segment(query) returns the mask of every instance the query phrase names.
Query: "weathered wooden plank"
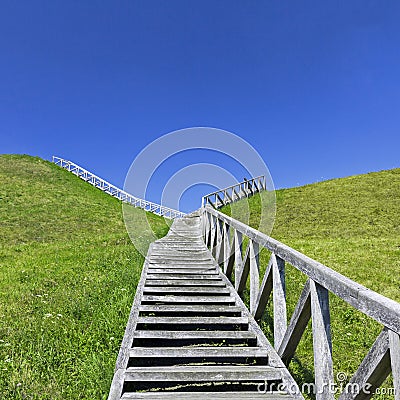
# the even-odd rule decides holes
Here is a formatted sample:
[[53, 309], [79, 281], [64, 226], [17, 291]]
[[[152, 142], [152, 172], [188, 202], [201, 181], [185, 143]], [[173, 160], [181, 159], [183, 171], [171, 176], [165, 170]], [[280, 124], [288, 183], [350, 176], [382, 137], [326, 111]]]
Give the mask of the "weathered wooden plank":
[[279, 369], [267, 366], [219, 366], [189, 366], [163, 367], [151, 367], [147, 368], [141, 367], [130, 367], [126, 369], [125, 376], [125, 381], [136, 381], [140, 382], [149, 380], [166, 382], [170, 381], [177, 382], [185, 382], [189, 381], [202, 382], [248, 381], [279, 380], [282, 376]]
[[120, 368], [115, 371], [111, 385], [108, 397], [108, 400], [116, 400], [121, 398], [123, 388], [124, 378], [125, 368]]
[[[232, 280], [232, 274], [234, 269], [236, 252], [235, 250], [236, 248], [236, 240], [237, 236], [235, 232], [236, 231], [232, 231], [232, 242], [229, 246], [229, 256], [226, 262], [225, 269], [225, 274], [228, 278], [231, 282]], [[229, 226], [230, 232], [231, 230]]]
[[247, 247], [244, 258], [243, 257], [242, 267], [238, 275], [238, 279], [237, 283], [235, 280], [235, 288], [237, 292], [241, 297], [245, 288], [250, 270], [250, 249], [251, 243], [250, 241]]
[[223, 227], [223, 245], [222, 243], [223, 249], [223, 257], [221, 262], [224, 273], [226, 274], [231, 254], [230, 237], [230, 229], [228, 224], [224, 224]]
[[168, 303], [175, 304], [173, 303], [185, 304], [196, 303], [205, 304], [209, 303], [210, 304], [214, 303], [233, 304], [235, 303], [235, 299], [231, 296], [189, 296], [181, 295], [183, 296], [173, 295], [160, 296], [150, 295], [144, 295], [142, 299], [142, 304], [147, 304], [150, 302], [159, 302]]
[[129, 393], [124, 393], [121, 399], [124, 400], [136, 400], [140, 399], [145, 400], [157, 400], [164, 399], [183, 400], [181, 399], [190, 400], [203, 400], [207, 399], [218, 400], [236, 399], [241, 400], [263, 399], [268, 400], [283, 400], [292, 398], [286, 394], [280, 393], [258, 393], [257, 391], [247, 392], [237, 392], [233, 391], [227, 392], [172, 392], [163, 391], [165, 392]]
[[273, 295], [274, 317], [274, 346], [277, 351], [280, 346], [285, 333], [287, 329], [287, 318], [286, 295], [285, 270], [285, 261], [278, 256], [272, 254], [273, 287]]
[[230, 294], [230, 290], [226, 288], [222, 287], [215, 287], [211, 286], [207, 287], [175, 287], [153, 286], [144, 286], [143, 291], [144, 294], [159, 293], [185, 295], [191, 295], [197, 296], [201, 294], [203, 295], [207, 294], [218, 295], [223, 295], [227, 296]]
[[231, 357], [268, 358], [268, 350], [258, 347], [241, 347], [237, 346], [233, 347], [202, 346], [200, 347], [160, 347], [156, 348], [152, 347], [138, 347], [130, 349], [130, 357], [180, 357], [184, 358], [195, 357]]
[[147, 278], [145, 284], [147, 286], [151, 286], [155, 287], [162, 286], [160, 287], [169, 286], [192, 286], [199, 287], [203, 286], [222, 287], [226, 287], [225, 283], [221, 279], [215, 280], [217, 279], [211, 280], [205, 279], [178, 279], [174, 280], [168, 279], [159, 279]]
[[240, 340], [245, 339], [255, 339], [256, 335], [252, 332], [248, 331], [178, 331], [170, 331], [148, 330], [139, 330], [133, 332], [133, 338], [136, 339], [140, 338], [141, 339], [185, 339], [219, 339], [223, 340], [230, 339], [236, 339]]
[[235, 279], [235, 289], [237, 289], [238, 284], [239, 286], [240, 275], [242, 268], [243, 261], [242, 258], [242, 233], [236, 230], [235, 229], [234, 236], [235, 237], [234, 241], [235, 267], [234, 265]]
[[290, 321], [289, 325], [281, 342], [278, 352], [284, 363], [288, 366], [294, 354], [304, 332], [311, 317], [310, 283], [308, 279], [301, 294]]
[[314, 362], [316, 393], [316, 400], [325, 400], [329, 399], [334, 400], [334, 394], [332, 390], [332, 386], [334, 382], [333, 372], [332, 349], [330, 323], [329, 298], [329, 291], [317, 283], [310, 281], [311, 304], [313, 337]]
[[394, 332], [389, 330], [388, 332], [389, 336], [389, 343], [390, 351], [391, 365], [393, 381], [393, 385], [395, 392], [395, 400], [400, 400], [400, 338], [398, 334]]
[[371, 349], [362, 362], [356, 372], [351, 379], [345, 391], [340, 395], [339, 400], [366, 400], [372, 398], [376, 388], [378, 388], [384, 381], [390, 372], [391, 369], [389, 351], [389, 340], [388, 329], [384, 328], [376, 340]]
[[213, 324], [218, 331], [218, 325], [226, 325], [224, 324], [233, 325], [248, 325], [248, 318], [244, 317], [187, 317], [183, 318], [179, 317], [139, 317], [137, 323], [138, 324], [150, 324], [148, 325], [157, 324], [174, 324], [182, 326], [186, 324], [191, 325], [197, 324], [200, 329], [202, 325], [209, 325]]
[[250, 313], [254, 313], [256, 309], [259, 290], [260, 288], [259, 253], [259, 247], [258, 243], [251, 241], [249, 245], [250, 247], [250, 252], [249, 256], [250, 258], [249, 263], [250, 261]]
[[205, 312], [203, 311], [212, 312], [216, 312], [229, 313], [227, 312], [237, 313], [241, 312], [241, 308], [236, 306], [214, 305], [208, 304], [196, 305], [184, 304], [186, 305], [163, 304], [156, 304], [152, 305], [140, 305], [139, 312], [155, 312], [159, 311], [170, 312]]
[[268, 265], [265, 272], [258, 295], [255, 309], [254, 313], [254, 317], [256, 320], [260, 320], [264, 313], [270, 294], [271, 294], [273, 285], [272, 284], [272, 257], [271, 257]]
[[215, 245], [212, 254], [214, 258], [218, 261], [219, 259], [219, 255], [221, 248], [221, 225], [224, 223], [217, 219], [216, 220], [216, 236]]
[[165, 274], [161, 273], [153, 273], [149, 271], [146, 277], [150, 280], [162, 280], [166, 279], [168, 280], [183, 281], [187, 279], [192, 279], [208, 281], [218, 281], [221, 279], [219, 275], [214, 273], [203, 273], [199, 272], [191, 274], [187, 273], [178, 273], [174, 274], [166, 273]]

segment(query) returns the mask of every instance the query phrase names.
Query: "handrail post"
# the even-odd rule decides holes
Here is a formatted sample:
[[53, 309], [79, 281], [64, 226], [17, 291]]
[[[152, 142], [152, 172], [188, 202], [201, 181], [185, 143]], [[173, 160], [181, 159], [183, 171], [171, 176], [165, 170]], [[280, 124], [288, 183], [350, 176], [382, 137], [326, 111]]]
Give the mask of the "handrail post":
[[334, 400], [334, 380], [333, 373], [332, 350], [329, 302], [329, 293], [327, 289], [311, 280], [310, 282], [311, 300], [312, 327], [313, 335], [314, 364], [316, 392], [316, 400]]

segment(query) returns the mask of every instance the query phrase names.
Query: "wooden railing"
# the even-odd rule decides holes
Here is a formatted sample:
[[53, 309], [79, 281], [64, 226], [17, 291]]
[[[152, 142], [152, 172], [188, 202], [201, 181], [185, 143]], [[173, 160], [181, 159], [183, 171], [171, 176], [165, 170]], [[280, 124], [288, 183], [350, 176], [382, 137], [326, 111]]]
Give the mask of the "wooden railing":
[[[382, 324], [382, 331], [347, 386], [340, 396], [338, 400], [359, 399], [369, 399], [392, 371], [396, 400], [400, 399], [400, 304], [373, 291], [351, 280], [318, 262], [272, 238], [208, 206], [201, 209], [204, 241], [228, 278], [233, 282], [238, 293], [242, 296], [249, 279], [250, 310], [257, 321], [263, 317], [270, 296], [272, 296], [273, 316], [273, 333], [274, 347], [286, 365], [290, 363], [310, 318], [312, 325], [316, 395], [317, 400], [334, 400], [334, 392], [331, 388], [334, 382], [330, 320], [329, 291], [358, 310]], [[285, 263], [290, 264], [308, 277], [289, 323], [287, 318], [286, 295]], [[260, 263], [258, 254], [261, 247], [271, 251], [271, 256], [263, 276], [260, 276]], [[247, 248], [243, 249], [244, 237], [247, 237]]]
[[117, 198], [123, 202], [125, 202], [149, 212], [171, 219], [184, 217], [185, 213], [145, 200], [136, 197], [122, 190], [83, 168], [76, 164], [68, 160], [63, 159], [59, 157], [53, 156], [52, 161], [56, 164], [78, 176], [85, 181], [105, 192], [112, 196]]
[[266, 180], [265, 176], [259, 176], [254, 178], [247, 180], [209, 194], [202, 197], [202, 206], [210, 205], [215, 208], [218, 209], [218, 208], [246, 197], [252, 196], [254, 194], [266, 189]]

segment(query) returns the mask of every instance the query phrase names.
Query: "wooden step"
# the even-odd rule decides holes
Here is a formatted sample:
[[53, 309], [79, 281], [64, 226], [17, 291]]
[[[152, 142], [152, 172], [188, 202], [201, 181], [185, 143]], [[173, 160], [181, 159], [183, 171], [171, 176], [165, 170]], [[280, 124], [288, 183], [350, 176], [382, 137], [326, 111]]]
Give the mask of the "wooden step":
[[203, 286], [226, 287], [226, 283], [221, 279], [217, 280], [197, 279], [179, 279], [175, 280], [169, 279], [152, 279], [148, 277], [145, 282], [145, 286], [196, 286], [194, 287]]
[[251, 346], [253, 347], [257, 345], [257, 340], [256, 336], [253, 332], [245, 331], [170, 331], [148, 330], [138, 330], [133, 333], [133, 347], [139, 347], [148, 346], [155, 347], [160, 346], [164, 347], [179, 346], [204, 345], [224, 345], [228, 346], [233, 345], [240, 345]]
[[206, 305], [216, 304], [235, 305], [235, 298], [231, 296], [191, 296], [181, 295], [183, 296], [175, 295], [168, 295], [164, 296], [152, 295], [143, 295], [141, 304], [183, 304], [197, 304], [201, 305], [208, 304]]
[[191, 316], [241, 316], [241, 308], [235, 306], [213, 305], [206, 304], [198, 305], [187, 305], [159, 304], [160, 305], [155, 304], [153, 305], [140, 305], [139, 310], [140, 315], [146, 314], [178, 316], [182, 317]]
[[168, 295], [172, 294], [175, 295], [196, 296], [206, 295], [223, 296], [227, 296], [231, 293], [228, 288], [220, 287], [211, 287], [213, 286], [205, 287], [175, 287], [153, 286], [146, 286], [142, 289], [144, 294], [163, 294]]
[[146, 367], [151, 366], [166, 366], [189, 365], [244, 365], [248, 364], [257, 365], [268, 365], [268, 353], [257, 347], [242, 347], [236, 346], [228, 347], [212, 346], [210, 347], [202, 346], [196, 347], [166, 347], [162, 348], [146, 347], [139, 347], [130, 349], [128, 367], [133, 366], [137, 367], [142, 366]]
[[178, 366], [176, 367], [130, 367], [126, 369], [125, 376], [125, 381], [131, 381], [141, 382], [145, 381], [178, 382], [230, 382], [256, 381], [273, 380], [280, 380], [282, 377], [281, 372], [278, 368], [267, 366]]
[[169, 330], [173, 331], [178, 329], [182, 331], [203, 330], [210, 330], [214, 331], [223, 330], [244, 330], [248, 329], [248, 318], [244, 317], [184, 317], [186, 318], [178, 317], [139, 317], [137, 323], [136, 329], [141, 330]]
[[124, 393], [121, 399], [124, 400], [166, 400], [207, 400], [205, 399], [214, 400], [251, 400], [255, 399], [276, 400], [287, 400], [293, 397], [283, 393], [258, 393], [257, 391], [249, 392], [175, 392], [169, 392], [165, 391], [163, 392], [131, 393]]
[[190, 279], [198, 279], [217, 280], [221, 280], [221, 276], [214, 271], [200, 271], [198, 270], [192, 271], [172, 272], [168, 270], [164, 271], [160, 269], [148, 269], [147, 279], [171, 279], [175, 280]]
[[164, 347], [165, 348], [142, 347], [132, 348], [130, 351], [130, 357], [152, 357], [156, 358], [171, 357], [243, 357], [255, 358], [259, 357], [264, 358], [268, 358], [268, 353], [266, 349], [258, 347], [218, 347], [212, 346], [210, 347], [202, 346], [200, 347], [188, 347], [182, 348], [170, 347], [172, 348]]

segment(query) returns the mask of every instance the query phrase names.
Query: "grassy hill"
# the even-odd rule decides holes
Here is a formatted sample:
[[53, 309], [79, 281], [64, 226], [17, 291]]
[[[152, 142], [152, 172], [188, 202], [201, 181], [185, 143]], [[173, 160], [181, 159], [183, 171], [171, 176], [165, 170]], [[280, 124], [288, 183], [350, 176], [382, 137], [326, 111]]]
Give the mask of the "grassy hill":
[[[277, 191], [277, 211], [275, 223], [271, 236], [336, 270], [354, 280], [396, 301], [400, 300], [400, 169], [391, 170], [326, 181], [305, 186]], [[356, 311], [334, 296], [330, 296], [334, 361], [336, 373], [343, 372], [350, 376], [358, 366], [382, 328], [369, 318]], [[295, 359], [290, 366], [300, 381], [312, 382], [313, 361], [311, 356], [312, 340], [311, 332], [308, 328]], [[292, 267], [288, 267], [287, 275], [289, 318], [305, 281], [305, 277]], [[248, 199], [250, 212], [250, 225], [257, 227], [260, 215], [260, 210], [264, 194], [260, 194]], [[271, 338], [271, 321], [267, 315], [263, 323], [264, 330]], [[269, 256], [265, 250], [260, 257], [264, 269]], [[239, 202], [231, 206], [236, 208], [234, 215], [246, 208]], [[234, 211], [226, 206], [222, 211], [229, 214]]]
[[[1, 155], [0, 161], [0, 399], [104, 399], [107, 395], [116, 359], [144, 259], [135, 249], [128, 237], [122, 218], [121, 203], [116, 199], [87, 184], [72, 174], [44, 160], [27, 156]], [[162, 218], [148, 214], [152, 227], [160, 238], [168, 229]], [[135, 209], [139, 216], [144, 211]]]

